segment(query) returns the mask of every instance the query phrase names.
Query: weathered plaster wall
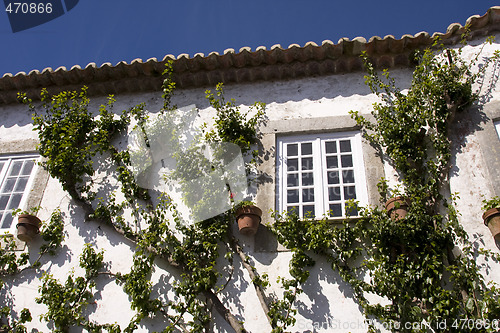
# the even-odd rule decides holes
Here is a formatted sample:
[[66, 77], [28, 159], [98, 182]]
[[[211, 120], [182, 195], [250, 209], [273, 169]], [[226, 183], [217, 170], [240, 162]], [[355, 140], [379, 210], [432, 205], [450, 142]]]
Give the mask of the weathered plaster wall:
[[[336, 131], [356, 128], [347, 111], [356, 110], [366, 114], [377, 99], [364, 84], [363, 72], [349, 74], [276, 82], [267, 82], [239, 85], [230, 85], [225, 88], [226, 96], [233, 98], [245, 109], [255, 101], [266, 102], [267, 125], [261, 128], [261, 170], [266, 176], [257, 193], [257, 202], [265, 211], [264, 223], [272, 223], [268, 210], [274, 209], [276, 136], [309, 131]], [[494, 88], [481, 99], [484, 103], [458, 116], [454, 125], [454, 165], [450, 182], [451, 192], [460, 192], [458, 203], [462, 223], [477, 244], [498, 251], [487, 228], [482, 223], [480, 201], [493, 195], [500, 195], [499, 146], [492, 120], [500, 118], [500, 88]], [[50, 179], [44, 189], [39, 216], [46, 220], [54, 208], [60, 208], [65, 215], [65, 241], [57, 256], [48, 259], [42, 266], [42, 270], [49, 272], [62, 281], [74, 270], [78, 275], [78, 257], [86, 243], [105, 250], [104, 257], [111, 271], [127, 273], [130, 267], [135, 246], [105, 226], [99, 226], [93, 221], [84, 222], [84, 212], [71, 204], [69, 197], [55, 179]], [[363, 317], [348, 285], [323, 262], [314, 267], [297, 305], [299, 309], [297, 325], [291, 331], [315, 331], [314, 322], [323, 333], [343, 323], [354, 323], [348, 329], [353, 332], [366, 332], [362, 325]], [[251, 332], [269, 332], [270, 328], [254, 293], [250, 278], [237, 260], [235, 275], [221, 295], [229, 302], [230, 308]], [[259, 272], [269, 274], [269, 280], [274, 283], [278, 276], [288, 276], [288, 262], [291, 253], [282, 250], [263, 226], [254, 238], [238, 235], [236, 226], [234, 231]], [[30, 115], [25, 105], [0, 106], [0, 153], [32, 150], [37, 135], [32, 130]], [[96, 302], [89, 307], [89, 317], [99, 322], [116, 322], [124, 328], [134, 314], [130, 309], [127, 295], [108, 277], [101, 277], [97, 283]], [[49, 327], [38, 318], [46, 309], [34, 302], [40, 282], [40, 274], [27, 271], [9, 280], [1, 296], [12, 301], [9, 305], [18, 311], [24, 307], [30, 307], [34, 321], [28, 325], [29, 330], [49, 331]], [[378, 205], [378, 197], [374, 187], [379, 178], [384, 174], [394, 186], [398, 180], [391, 169], [375, 156], [373, 148], [365, 143], [363, 152], [368, 181], [370, 204]], [[200, 122], [209, 122], [214, 114], [204, 97], [204, 88], [177, 91], [173, 102], [180, 107], [194, 103], [199, 109]], [[118, 112], [145, 101], [147, 110], [157, 112], [163, 103], [160, 93], [118, 95], [114, 110]], [[172, 294], [171, 284], [174, 274], [159, 261], [152, 278], [158, 297], [167, 297]], [[404, 88], [410, 84], [409, 70], [395, 70], [394, 76]], [[500, 265], [486, 262], [490, 279], [500, 281]], [[161, 330], [165, 324], [148, 320], [141, 328], [142, 332]], [[216, 314], [215, 332], [230, 332], [227, 324]], [[32, 259], [36, 258], [42, 240], [38, 239], [27, 247]], [[96, 111], [98, 105], [105, 102], [105, 97], [92, 100], [91, 107]], [[487, 54], [498, 48], [496, 44], [485, 49]], [[279, 294], [280, 290], [274, 285], [270, 288]]]

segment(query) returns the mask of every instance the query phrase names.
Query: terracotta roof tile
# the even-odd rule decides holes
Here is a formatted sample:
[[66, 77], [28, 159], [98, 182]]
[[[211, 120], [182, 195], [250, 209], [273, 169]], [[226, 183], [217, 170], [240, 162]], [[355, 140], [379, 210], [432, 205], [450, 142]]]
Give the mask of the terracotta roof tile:
[[[445, 33], [436, 33], [431, 36], [424, 31], [413, 35], [403, 35], [399, 40], [390, 34], [383, 38], [375, 36], [366, 41], [363, 37], [357, 37], [352, 40], [343, 37], [336, 44], [329, 40], [324, 40], [320, 46], [311, 41], [302, 46], [294, 43], [284, 50], [278, 43], [269, 49], [261, 45], [253, 51], [248, 47], [243, 47], [237, 52], [233, 49], [227, 49], [221, 54], [213, 52], [206, 56], [202, 53], [198, 53], [191, 57], [187, 54], [167, 55], [159, 62], [155, 57], [144, 61], [136, 58], [128, 64], [122, 61], [115, 65], [106, 62], [100, 66], [90, 62], [85, 68], [74, 66], [69, 70], [62, 66], [54, 70], [47, 68], [41, 71], [33, 70], [28, 74], [21, 72], [14, 75], [7, 73], [0, 80], [0, 104], [16, 103], [17, 92], [22, 91], [35, 100], [39, 98], [40, 90], [45, 87], [51, 94], [70, 89], [77, 89], [84, 85], [89, 86], [89, 95], [103, 95], [130, 92], [160, 90], [164, 65], [169, 60], [173, 60], [174, 78], [180, 88], [212, 86], [219, 82], [230, 83], [252, 82], [263, 80], [280, 80], [315, 75], [323, 75], [349, 72], [362, 70], [361, 52], [366, 51], [377, 67], [411, 66], [410, 56], [415, 49], [419, 49], [431, 46], [434, 38], [439, 36], [444, 44], [451, 45], [458, 43], [465, 28], [457, 23], [452, 23]], [[470, 38], [484, 37], [500, 30], [500, 7], [491, 7], [484, 16], [473, 15], [465, 23], [470, 26]]]

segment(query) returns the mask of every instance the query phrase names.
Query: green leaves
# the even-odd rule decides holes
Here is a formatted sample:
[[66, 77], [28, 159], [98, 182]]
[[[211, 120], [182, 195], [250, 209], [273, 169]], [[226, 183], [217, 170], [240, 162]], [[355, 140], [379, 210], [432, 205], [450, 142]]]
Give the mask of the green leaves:
[[438, 181], [443, 177], [450, 158], [450, 145], [447, 135], [447, 124], [456, 112], [460, 112], [468, 107], [477, 99], [478, 95], [472, 88], [472, 84], [478, 76], [470, 70], [471, 64], [460, 59], [460, 51], [448, 49], [442, 52], [448, 57], [437, 55], [430, 48], [416, 54], [418, 64], [414, 70], [411, 88], [403, 93], [387, 70], [382, 71], [381, 77], [370, 62], [366, 54], [362, 55], [367, 72], [366, 82], [374, 93], [381, 97], [382, 103], [375, 103], [372, 113], [377, 122], [371, 123], [354, 111], [351, 114], [358, 124], [365, 129], [367, 139], [383, 148], [402, 177], [406, 187], [410, 184], [430, 182], [431, 195], [436, 195], [439, 188]]
[[35, 300], [37, 303], [47, 305], [48, 311], [40, 317], [54, 324], [55, 328], [55, 332], [65, 332], [71, 327], [80, 326], [92, 332], [101, 332], [103, 328], [111, 332], [121, 332], [117, 325], [109, 324], [99, 325], [86, 319], [83, 314], [93, 298], [93, 288], [95, 288], [95, 283], [94, 279], [98, 276], [99, 271], [103, 268], [103, 252], [98, 253], [92, 248], [90, 244], [86, 244], [80, 257], [80, 265], [85, 271], [85, 277], [75, 277], [72, 272], [63, 284], [50, 274], [45, 273], [42, 278], [42, 284], [39, 288], [39, 292], [40, 296]]
[[123, 283], [125, 292], [131, 297], [131, 304], [132, 308], [137, 310], [140, 318], [143, 318], [153, 314], [160, 309], [161, 304], [159, 300], [154, 300], [150, 297], [152, 289], [151, 288], [151, 282], [149, 278], [153, 270], [152, 263], [153, 265], [154, 256], [150, 255], [146, 255], [140, 252], [134, 256], [134, 262], [130, 273], [119, 276], [119, 282]]
[[[351, 116], [368, 132], [367, 139], [384, 150], [403, 179], [405, 197], [411, 202], [406, 218], [394, 222], [376, 210], [366, 210], [365, 219], [371, 226], [364, 234], [374, 245], [367, 253], [373, 258], [366, 262], [372, 278], [370, 290], [393, 301], [393, 308], [385, 309], [369, 306], [365, 309], [386, 320], [417, 321], [423, 318], [432, 321], [442, 318], [479, 315], [473, 297], [463, 298], [464, 294], [485, 295], [485, 290], [478, 281], [482, 280], [472, 260], [464, 258], [450, 262], [451, 258], [443, 258], [443, 254], [449, 253], [454, 241], [466, 242], [466, 234], [458, 224], [458, 215], [453, 206], [444, 201], [440, 192], [445, 182], [451, 156], [448, 135], [448, 124], [455, 113], [465, 109], [479, 97], [471, 88], [478, 75], [470, 70], [472, 64], [460, 59], [460, 50], [443, 50], [445, 57], [441, 57], [429, 49], [417, 54], [419, 63], [415, 69], [411, 88], [403, 94], [396, 86], [386, 70], [382, 74], [385, 81], [380, 78], [366, 57], [367, 84], [384, 102], [375, 104], [373, 114], [377, 122], [371, 123], [354, 111]], [[439, 214], [439, 207], [448, 207], [449, 214], [445, 217]], [[388, 187], [382, 183], [379, 188], [383, 196], [387, 193]], [[455, 287], [453, 293], [443, 289], [444, 283]], [[447, 272], [452, 272], [451, 278]]]
[[[485, 70], [472, 71], [476, 57], [471, 63], [461, 59], [461, 50], [442, 50], [442, 56], [429, 49], [417, 54], [418, 63], [414, 71], [411, 87], [403, 93], [387, 70], [378, 73], [365, 53], [366, 83], [382, 102], [374, 103], [372, 114], [376, 122], [370, 122], [357, 111], [352, 111], [351, 116], [362, 129], [364, 135], [381, 153], [386, 155], [401, 177], [403, 190], [393, 195], [403, 195], [409, 202], [408, 212], [405, 218], [393, 221], [386, 211], [376, 208], [361, 208], [359, 220], [341, 226], [332, 224], [325, 219], [313, 221], [292, 216], [275, 216], [276, 222], [272, 228], [280, 243], [293, 251], [290, 272], [293, 278], [285, 286], [300, 285], [309, 277], [305, 268], [313, 264], [308, 254], [313, 252], [330, 261], [332, 267], [353, 289], [358, 302], [363, 307], [366, 316], [372, 315], [394, 327], [408, 323], [425, 321], [435, 323], [444, 318], [494, 319], [498, 312], [500, 295], [497, 288], [487, 288], [476, 264], [471, 244], [458, 220], [459, 215], [454, 206], [454, 195], [448, 203], [441, 194], [445, 185], [451, 158], [448, 128], [454, 114], [464, 110], [477, 100], [479, 94], [471, 88], [473, 84]], [[284, 301], [275, 303], [282, 310], [276, 316], [284, 326], [292, 324], [283, 318], [283, 307], [292, 305], [287, 293]], [[388, 306], [368, 302], [364, 295], [369, 293], [374, 293], [390, 301]], [[388, 184], [383, 178], [378, 186], [382, 198], [386, 199], [389, 192]], [[486, 208], [500, 206], [498, 198], [483, 202]], [[454, 257], [452, 249], [458, 244], [462, 250], [460, 257]], [[497, 54], [485, 61], [486, 65], [499, 59]], [[479, 250], [488, 257], [497, 257], [487, 251]], [[363, 279], [367, 276], [371, 277], [368, 282]]]
[[495, 208], [500, 208], [500, 198], [499, 196], [495, 196], [490, 199], [485, 199], [482, 201], [483, 205], [482, 207], [483, 211], [487, 211], [487, 210]]
[[86, 96], [86, 87], [79, 92], [64, 92], [51, 97], [45, 89], [41, 94], [43, 113], [35, 112], [35, 106], [29, 105], [34, 112], [33, 116], [34, 130], [39, 131], [40, 144], [39, 148], [40, 154], [48, 159], [44, 164], [52, 176], [61, 180], [64, 188], [68, 189], [74, 182], [73, 177], [78, 182], [82, 181], [82, 177], [87, 174], [92, 175], [93, 173], [91, 157], [93, 153], [88, 143], [93, 135], [92, 126], [93, 118], [87, 109], [89, 100]]
[[40, 251], [42, 254], [47, 252], [51, 255], [55, 255], [56, 249], [60, 247], [64, 237], [63, 228], [64, 230], [64, 224], [61, 212], [59, 210], [55, 210], [51, 215], [51, 217], [48, 223], [44, 223], [41, 229], [41, 235], [45, 243], [41, 246]]
[[117, 119], [111, 111], [115, 100], [113, 96], [109, 96], [107, 104], [99, 106], [99, 117], [94, 117], [88, 108], [90, 100], [87, 96], [87, 88], [83, 87], [80, 91], [65, 91], [51, 97], [45, 89], [41, 91], [42, 106], [40, 111], [26, 98], [21, 95], [21, 100], [28, 104], [33, 113], [33, 130], [38, 132], [40, 143], [38, 147], [40, 154], [47, 159], [42, 163], [52, 177], [59, 179], [64, 189], [71, 193], [86, 192], [91, 198], [92, 194], [89, 191], [92, 182], [91, 178], [94, 174], [94, 167], [92, 159], [97, 153], [101, 154], [107, 151], [116, 152], [111, 143], [111, 138], [126, 129], [130, 121], [130, 114], [136, 115], [141, 112], [135, 110], [125, 111]]
[[19, 333], [27, 333], [26, 327], [23, 325], [28, 322], [31, 322], [32, 318], [31, 314], [29, 309], [25, 308], [20, 311], [18, 319], [16, 320], [11, 312], [11, 309], [6, 306], [0, 309], [0, 319], [6, 318], [6, 320], [10, 320], [10, 325], [6, 323], [1, 325], [0, 324], [0, 329], [6, 332]]
[[[265, 103], [256, 102], [247, 112], [241, 112], [239, 107], [236, 105], [234, 100], [226, 101], [223, 91], [223, 84], [217, 84], [215, 94], [209, 90], [206, 91], [206, 96], [211, 106], [216, 109], [215, 128], [206, 134], [206, 138], [208, 142], [230, 142], [238, 145], [241, 149], [243, 154], [247, 153], [250, 149], [252, 145], [257, 143], [257, 124], [262, 121], [264, 117]], [[255, 114], [249, 118], [248, 117], [255, 109]]]
[[[84, 277], [71, 275], [62, 283], [49, 274], [44, 275], [38, 302], [46, 305], [49, 310], [43, 317], [61, 331], [73, 326], [81, 326], [92, 332], [120, 332], [120, 327], [113, 324], [98, 324], [91, 322], [81, 314], [92, 300], [96, 278], [103, 275], [115, 277], [129, 296], [132, 308], [137, 312], [124, 331], [133, 333], [145, 317], [164, 316], [169, 326], [164, 330], [205, 331], [211, 318], [208, 297], [223, 289], [218, 284], [223, 272], [230, 271], [228, 279], [232, 278], [233, 254], [226, 256], [227, 263], [220, 260], [221, 248], [229, 246], [229, 231], [235, 217], [229, 212], [192, 225], [184, 225], [173, 203], [166, 195], [162, 194], [157, 198], [151, 198], [149, 192], [137, 184], [131, 166], [131, 157], [129, 151], [118, 151], [112, 140], [124, 132], [133, 119], [146, 135], [145, 126], [148, 116], [145, 102], [136, 106], [118, 116], [112, 111], [115, 100], [112, 95], [97, 111], [90, 109], [87, 88], [80, 91], [64, 92], [51, 96], [46, 90], [42, 91], [42, 105], [38, 108], [22, 93], [18, 98], [33, 111], [34, 130], [38, 132], [40, 144], [40, 154], [46, 158], [43, 163], [52, 177], [57, 178], [75, 202], [83, 207], [88, 217], [112, 227], [122, 235], [137, 244], [132, 267], [128, 273], [103, 272], [103, 254], [86, 245], [80, 257], [80, 265], [85, 271]], [[221, 85], [217, 85], [215, 93], [207, 92], [208, 101], [216, 110], [214, 129], [204, 135], [208, 142], [229, 142], [237, 144], [245, 155], [257, 142], [257, 125], [264, 117], [264, 104], [256, 103], [246, 112], [242, 112], [233, 100], [225, 101]], [[162, 259], [178, 271], [174, 276], [173, 299], [155, 299], [154, 294], [159, 287], [151, 282], [151, 275], [157, 265], [156, 259]], [[64, 238], [61, 212], [55, 212], [41, 233], [46, 242], [41, 249], [43, 253], [53, 253]], [[175, 87], [172, 63], [167, 61], [162, 88], [164, 103], [161, 114], [177, 108], [171, 102]], [[96, 199], [96, 170], [117, 179], [120, 194], [113, 190]], [[5, 269], [18, 272], [17, 262], [9, 259]], [[193, 160], [188, 157], [187, 162], [192, 170]], [[266, 283], [258, 276], [254, 283]], [[228, 310], [224, 309], [223, 317], [230, 315]], [[258, 152], [252, 151], [253, 163]], [[176, 172], [185, 172], [181, 165]], [[222, 303], [215, 307], [221, 312]]]

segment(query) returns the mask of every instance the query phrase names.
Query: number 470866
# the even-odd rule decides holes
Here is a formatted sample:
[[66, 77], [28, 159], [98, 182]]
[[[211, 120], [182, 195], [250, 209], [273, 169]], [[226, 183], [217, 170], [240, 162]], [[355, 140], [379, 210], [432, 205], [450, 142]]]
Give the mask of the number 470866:
[[6, 7], [6, 11], [10, 14], [14, 13], [15, 14], [44, 14], [44, 13], [48, 14], [52, 13], [52, 3], [36, 3], [18, 2], [13, 3], [9, 3]]
[[488, 319], [455, 319], [452, 325], [453, 328], [465, 329], [469, 329], [471, 330], [475, 328], [478, 329], [489, 329], [491, 328], [497, 330], [500, 328], [500, 321], [499, 319], [495, 319], [491, 321]]

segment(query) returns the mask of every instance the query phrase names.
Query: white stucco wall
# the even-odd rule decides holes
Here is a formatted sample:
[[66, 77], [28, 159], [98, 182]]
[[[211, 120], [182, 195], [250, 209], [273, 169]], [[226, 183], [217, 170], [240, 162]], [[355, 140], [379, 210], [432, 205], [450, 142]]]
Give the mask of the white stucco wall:
[[[351, 109], [368, 114], [377, 98], [364, 83], [363, 72], [278, 82], [266, 82], [225, 86], [226, 97], [235, 99], [245, 109], [255, 101], [261, 101], [267, 104], [266, 115], [269, 121], [278, 121], [283, 119], [346, 116]], [[49, 179], [41, 204], [40, 219], [47, 219], [55, 208], [60, 208], [65, 215], [65, 240], [62, 248], [55, 257], [45, 257], [41, 269], [64, 281], [70, 272], [82, 273], [78, 266], [78, 257], [86, 243], [90, 243], [98, 250], [104, 249], [104, 259], [111, 271], [127, 273], [131, 266], [135, 245], [113, 232], [110, 228], [83, 221], [83, 211], [78, 208], [72, 213], [70, 199], [55, 179]], [[327, 332], [366, 332], [360, 308], [353, 299], [351, 288], [325, 263], [320, 261], [311, 271], [311, 276], [304, 287], [305, 292], [299, 299], [300, 308], [297, 317], [297, 324], [290, 330], [298, 332], [310, 331]], [[482, 131], [482, 127], [491, 125], [486, 121], [475, 131], [455, 135], [455, 140], [464, 142], [460, 149], [456, 148], [455, 168], [450, 181], [451, 192], [459, 192], [458, 208], [462, 215], [461, 221], [473, 240], [488, 249], [498, 251], [488, 230], [482, 222], [480, 201], [495, 194], [490, 182], [490, 176], [484, 166], [484, 158], [477, 133]], [[254, 333], [269, 332], [270, 327], [259, 304], [248, 274], [236, 258], [234, 277], [222, 293], [223, 299], [227, 298], [230, 309], [240, 319], [244, 321], [247, 330]], [[123, 329], [129, 322], [134, 313], [130, 308], [128, 297], [118, 285], [107, 277], [98, 277], [95, 303], [88, 308], [90, 318], [100, 323], [118, 323]], [[45, 322], [41, 322], [39, 316], [45, 312], [45, 307], [34, 302], [40, 282], [41, 272], [26, 271], [12, 278], [7, 278], [2, 297], [7, 293], [15, 312], [29, 306], [34, 320], [27, 325], [28, 330], [45, 332], [51, 330]], [[0, 106], [0, 137], [3, 144], [17, 142], [38, 137], [32, 130], [31, 117], [26, 107], [22, 105]], [[259, 272], [269, 274], [272, 291], [281, 293], [275, 282], [278, 276], [288, 276], [289, 252], [253, 252], [253, 238], [239, 235], [235, 226], [234, 231]], [[199, 108], [200, 122], [209, 122], [214, 112], [204, 97], [204, 89], [179, 90], [172, 101], [180, 107], [193, 104]], [[163, 104], [161, 93], [146, 93], [116, 96], [115, 110], [119, 111], [146, 101], [148, 111], [157, 112]], [[158, 262], [152, 278], [158, 298], [173, 294], [170, 286], [172, 275], [164, 264]], [[411, 70], [393, 70], [394, 76], [403, 88], [409, 86]], [[139, 331], [146, 332], [164, 329], [164, 323], [148, 320]], [[500, 265], [489, 262], [488, 279], [500, 281]], [[41, 240], [37, 239], [26, 248], [33, 261], [37, 256]], [[230, 332], [226, 323], [215, 313], [216, 320], [214, 332]], [[482, 100], [487, 103], [500, 99], [500, 85]], [[396, 179], [391, 168], [386, 166], [385, 173], [392, 187], [396, 185]], [[105, 98], [94, 98], [90, 106], [96, 111], [98, 105], [105, 102]], [[484, 54], [488, 55], [498, 48], [498, 44], [485, 46]], [[465, 51], [470, 52], [473, 48], [467, 47]]]

